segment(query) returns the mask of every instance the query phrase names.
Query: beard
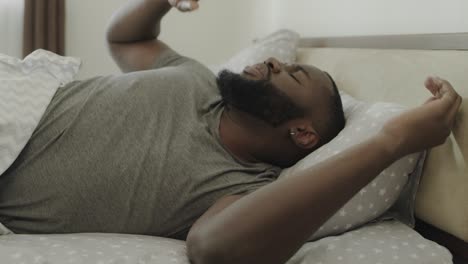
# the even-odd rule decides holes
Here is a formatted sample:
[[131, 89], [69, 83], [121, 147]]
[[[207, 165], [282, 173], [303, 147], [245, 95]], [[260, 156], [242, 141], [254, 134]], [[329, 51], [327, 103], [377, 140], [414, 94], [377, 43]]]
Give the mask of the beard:
[[289, 120], [296, 118], [304, 117], [305, 113], [304, 109], [296, 104], [289, 96], [274, 86], [270, 81], [264, 80], [250, 80], [245, 78], [240, 75], [227, 70], [222, 70], [217, 77], [217, 83], [224, 103], [227, 108], [234, 108], [266, 122], [274, 127], [278, 126]]

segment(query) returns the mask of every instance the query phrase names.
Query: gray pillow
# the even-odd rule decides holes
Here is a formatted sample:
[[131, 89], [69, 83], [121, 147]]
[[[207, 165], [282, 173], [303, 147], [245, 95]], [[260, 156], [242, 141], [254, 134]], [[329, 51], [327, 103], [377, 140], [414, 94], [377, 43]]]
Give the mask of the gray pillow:
[[[405, 188], [407, 188], [411, 175], [417, 166], [422, 153], [417, 153], [402, 158], [384, 170], [380, 174], [349, 201], [316, 232], [310, 239], [313, 240], [327, 236], [339, 234], [350, 230], [377, 219], [390, 209], [399, 198]], [[281, 173], [279, 180], [286, 177], [289, 177], [347, 149], [352, 146], [360, 143], [378, 132], [387, 120], [405, 110], [402, 106], [396, 104], [380, 102], [374, 103], [368, 103], [359, 101], [342, 92], [343, 105], [347, 122], [344, 129], [339, 133], [337, 137], [330, 142], [309, 155], [292, 167], [285, 170]], [[400, 215], [411, 215], [407, 212]], [[403, 210], [409, 210], [406, 206]]]
[[384, 264], [391, 263], [414, 264], [445, 264], [452, 263], [452, 257], [449, 251], [436, 243], [426, 239], [418, 233], [407, 226], [397, 221], [385, 221], [377, 223], [368, 224], [358, 229], [346, 233], [339, 236], [327, 237], [317, 241], [307, 243], [285, 264], [343, 264], [347, 263], [364, 264]]
[[420, 157], [414, 171], [410, 174], [409, 179], [407, 183], [403, 189], [398, 199], [392, 207], [380, 218], [374, 221], [379, 221], [391, 219], [396, 219], [412, 228], [416, 227], [415, 226], [415, 202], [418, 188], [423, 170], [425, 159], [427, 155], [427, 152], [423, 152]]

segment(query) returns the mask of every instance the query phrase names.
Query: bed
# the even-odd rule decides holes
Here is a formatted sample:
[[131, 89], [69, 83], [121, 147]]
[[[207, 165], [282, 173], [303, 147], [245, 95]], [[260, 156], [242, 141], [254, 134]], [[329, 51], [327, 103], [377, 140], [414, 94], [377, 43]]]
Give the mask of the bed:
[[[466, 110], [468, 106], [466, 100], [462, 107], [459, 120], [452, 136], [444, 145], [431, 151], [427, 157], [416, 197], [415, 212], [423, 228], [419, 232], [393, 217], [372, 221], [352, 228], [347, 232], [324, 236], [307, 243], [289, 260], [287, 264], [364, 263], [453, 263], [453, 255], [461, 261], [466, 257], [468, 236], [468, 171], [466, 167], [468, 150]], [[432, 35], [344, 38], [304, 38], [300, 40], [299, 48], [294, 50], [298, 62], [316, 65], [330, 73], [341, 90], [362, 101], [391, 101], [412, 107], [424, 101], [427, 95], [422, 88], [422, 82], [427, 75], [436, 74], [450, 80], [464, 98], [468, 97], [467, 77], [468, 65], [468, 34], [451, 34], [447, 35]], [[174, 263], [184, 264], [188, 263], [184, 241], [155, 237], [119, 234], [94, 234], [20, 235], [11, 234], [0, 237], [0, 259], [2, 264], [25, 263]], [[427, 239], [420, 234], [428, 235], [438, 234], [435, 242]]]

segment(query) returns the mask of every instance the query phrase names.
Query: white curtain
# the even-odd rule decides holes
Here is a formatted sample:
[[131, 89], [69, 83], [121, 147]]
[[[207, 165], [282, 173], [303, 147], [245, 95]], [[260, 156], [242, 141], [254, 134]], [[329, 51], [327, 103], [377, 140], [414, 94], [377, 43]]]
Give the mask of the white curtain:
[[17, 57], [22, 57], [23, 29], [24, 0], [0, 0], [0, 52], [5, 54]]

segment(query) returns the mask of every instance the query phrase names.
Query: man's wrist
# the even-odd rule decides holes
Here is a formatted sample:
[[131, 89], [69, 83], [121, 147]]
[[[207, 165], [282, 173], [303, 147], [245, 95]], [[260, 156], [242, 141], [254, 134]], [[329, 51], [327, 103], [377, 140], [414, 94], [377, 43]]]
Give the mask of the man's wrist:
[[400, 139], [397, 138], [393, 135], [391, 135], [382, 131], [375, 135], [372, 139], [373, 143], [378, 145], [387, 157], [388, 157], [393, 160], [396, 160], [400, 158], [405, 155], [404, 151], [404, 147]]

